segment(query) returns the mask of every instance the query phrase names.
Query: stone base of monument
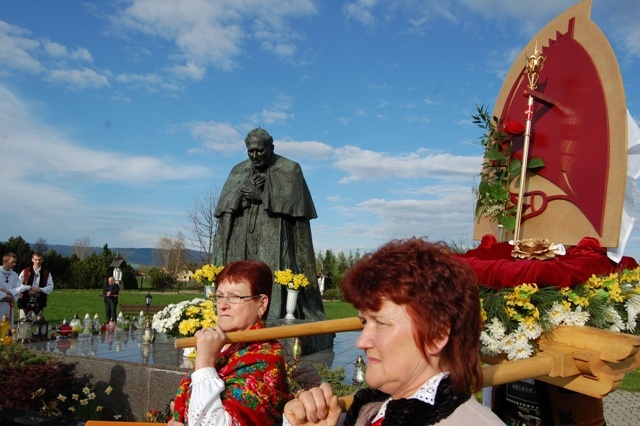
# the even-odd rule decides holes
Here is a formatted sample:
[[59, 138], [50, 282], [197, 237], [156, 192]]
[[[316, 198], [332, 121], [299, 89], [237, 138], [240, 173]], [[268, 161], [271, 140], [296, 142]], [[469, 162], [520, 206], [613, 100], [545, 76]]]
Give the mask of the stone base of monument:
[[[333, 345], [333, 340], [335, 336], [335, 333], [327, 333], [329, 334], [324, 334], [299, 337], [302, 355], [309, 355], [327, 348], [331, 348]], [[282, 318], [284, 319], [270, 319], [267, 323], [267, 327], [287, 326], [287, 325], [302, 324], [310, 323], [315, 321], [297, 319], [291, 320]], [[296, 338], [287, 338], [285, 339], [280, 339], [286, 355], [294, 355], [294, 346]]]
[[47, 426], [84, 426], [86, 422], [69, 417], [57, 416], [43, 416], [36, 412], [32, 411], [22, 410], [10, 408], [4, 408], [0, 410], [0, 425], [14, 425]]

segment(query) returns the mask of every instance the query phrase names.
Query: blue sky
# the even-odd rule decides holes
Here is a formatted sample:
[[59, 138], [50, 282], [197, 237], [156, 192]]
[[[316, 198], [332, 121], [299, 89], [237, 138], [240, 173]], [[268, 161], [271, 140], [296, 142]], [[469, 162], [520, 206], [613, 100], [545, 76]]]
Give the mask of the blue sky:
[[[160, 237], [175, 237], [186, 222], [185, 211], [201, 195], [222, 186], [232, 166], [246, 158], [243, 140], [248, 131], [259, 125], [273, 134], [276, 152], [301, 163], [320, 218], [312, 221], [315, 250], [370, 250], [392, 238], [420, 235], [431, 239], [472, 243], [474, 194], [481, 163], [480, 130], [470, 122], [478, 104], [492, 108], [506, 72], [529, 39], [553, 17], [574, 4], [576, 0], [363, 0], [341, 1], [287, 0], [214, 0], [14, 1], [0, 0], [0, 123], [2, 219], [0, 241], [19, 234], [31, 243], [42, 237], [50, 244], [71, 244], [87, 235], [94, 246], [127, 247], [155, 247]], [[620, 62], [630, 113], [640, 122], [640, 11], [635, 0], [593, 0], [592, 19], [608, 37]], [[634, 230], [626, 254], [640, 258], [640, 232]]]

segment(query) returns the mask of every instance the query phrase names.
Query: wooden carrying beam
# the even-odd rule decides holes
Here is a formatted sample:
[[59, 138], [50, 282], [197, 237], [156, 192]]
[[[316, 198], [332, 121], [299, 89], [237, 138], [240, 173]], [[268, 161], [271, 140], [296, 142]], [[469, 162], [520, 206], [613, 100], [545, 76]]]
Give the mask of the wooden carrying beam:
[[[363, 326], [359, 318], [355, 317], [348, 318], [322, 321], [308, 323], [266, 328], [254, 330], [231, 332], [226, 334], [226, 343], [239, 343], [272, 340], [322, 334], [362, 330]], [[196, 346], [196, 337], [188, 337], [176, 339], [174, 344], [177, 349], [192, 347]]]

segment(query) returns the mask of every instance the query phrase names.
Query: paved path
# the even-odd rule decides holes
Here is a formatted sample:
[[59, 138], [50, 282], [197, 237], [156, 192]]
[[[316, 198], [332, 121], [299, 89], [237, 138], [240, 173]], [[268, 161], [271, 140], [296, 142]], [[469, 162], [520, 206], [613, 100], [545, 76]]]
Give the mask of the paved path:
[[640, 393], [635, 393], [621, 390], [617, 390], [605, 397], [603, 403], [605, 420], [608, 426], [635, 426], [640, 425]]

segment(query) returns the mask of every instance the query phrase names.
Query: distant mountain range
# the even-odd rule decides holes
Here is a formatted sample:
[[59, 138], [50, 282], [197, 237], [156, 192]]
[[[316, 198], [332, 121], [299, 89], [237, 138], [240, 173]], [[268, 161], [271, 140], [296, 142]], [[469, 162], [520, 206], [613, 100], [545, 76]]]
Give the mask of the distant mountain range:
[[[154, 248], [121, 248], [109, 247], [110, 250], [124, 259], [135, 268], [142, 265], [151, 266], [161, 266], [155, 264], [153, 257]], [[73, 253], [73, 246], [63, 245], [47, 244], [49, 250], [54, 250], [61, 255], [65, 257], [70, 257]], [[198, 252], [193, 250], [187, 250], [187, 262], [199, 262], [200, 257]], [[104, 249], [101, 247], [91, 247], [92, 252], [99, 254]]]

